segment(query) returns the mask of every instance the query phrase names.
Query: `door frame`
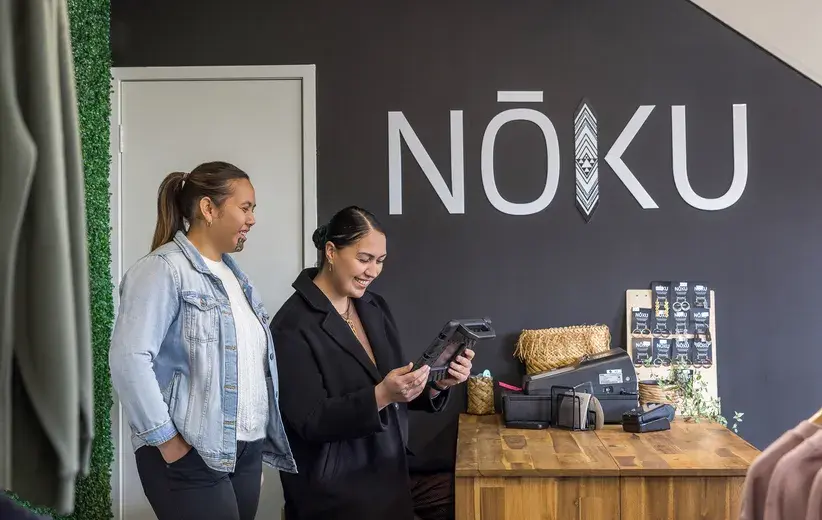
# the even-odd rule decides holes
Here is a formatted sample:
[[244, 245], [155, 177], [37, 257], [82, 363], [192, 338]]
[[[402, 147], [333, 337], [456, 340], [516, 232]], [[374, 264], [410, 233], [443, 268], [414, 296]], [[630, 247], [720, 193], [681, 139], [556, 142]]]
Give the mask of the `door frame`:
[[[115, 317], [119, 300], [119, 284], [124, 274], [123, 258], [122, 213], [122, 156], [123, 146], [122, 107], [122, 89], [125, 82], [212, 80], [301, 80], [302, 109], [302, 191], [303, 263], [305, 267], [314, 266], [316, 259], [316, 249], [312, 240], [312, 235], [317, 226], [317, 188], [316, 101], [316, 66], [312, 64], [299, 65], [231, 66], [151, 67], [113, 67], [111, 87], [110, 145], [111, 161], [109, 178], [112, 197], [110, 209], [111, 237], [111, 264]], [[119, 445], [128, 424], [119, 401], [115, 396], [111, 425], [115, 444], [114, 463], [111, 476], [113, 514], [115, 520], [125, 519], [123, 504], [124, 491], [123, 456], [132, 456], [130, 443], [126, 446]]]

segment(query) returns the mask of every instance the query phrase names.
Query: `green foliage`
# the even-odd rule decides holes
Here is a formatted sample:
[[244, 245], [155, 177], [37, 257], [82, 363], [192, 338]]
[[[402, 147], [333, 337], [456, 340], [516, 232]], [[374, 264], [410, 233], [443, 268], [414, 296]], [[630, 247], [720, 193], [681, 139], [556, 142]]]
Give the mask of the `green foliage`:
[[110, 226], [110, 174], [111, 54], [109, 37], [110, 25], [110, 0], [68, 0], [72, 44], [73, 48], [85, 176], [86, 209], [89, 258], [94, 381], [95, 437], [92, 449], [90, 474], [79, 480], [76, 489], [75, 509], [71, 518], [78, 520], [102, 520], [112, 518], [111, 471], [114, 451], [110, 415], [113, 404], [108, 358], [109, 345], [114, 313], [111, 271]]
[[[110, 0], [68, 0], [68, 5], [78, 101], [85, 179], [93, 352], [95, 433], [89, 475], [77, 481], [74, 513], [67, 518], [74, 520], [102, 520], [112, 518], [111, 481], [111, 468], [114, 452], [112, 439], [110, 410], [113, 404], [108, 362], [108, 348], [113, 319], [113, 290], [111, 278], [109, 165], [110, 161], [109, 143], [110, 113], [111, 57], [109, 39], [110, 17]], [[36, 511], [57, 517], [53, 512], [32, 508]]]
[[[710, 396], [708, 391], [707, 384], [703, 379], [701, 371], [693, 368], [682, 362], [673, 362], [667, 375], [663, 376], [658, 376], [652, 373], [651, 378], [656, 380], [660, 386], [675, 397], [679, 411], [684, 418], [695, 421], [706, 420], [719, 423], [727, 428], [728, 422], [721, 412], [721, 400]], [[743, 413], [734, 411], [733, 421], [730, 428], [738, 434], [738, 426], [742, 421]], [[654, 368], [647, 359], [645, 367]]]

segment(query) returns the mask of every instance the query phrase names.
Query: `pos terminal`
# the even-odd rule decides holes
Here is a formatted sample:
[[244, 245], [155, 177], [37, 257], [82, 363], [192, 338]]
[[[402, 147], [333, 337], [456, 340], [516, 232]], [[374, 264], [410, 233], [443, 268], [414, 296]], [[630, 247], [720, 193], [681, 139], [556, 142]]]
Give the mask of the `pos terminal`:
[[428, 382], [431, 383], [448, 377], [448, 368], [451, 363], [468, 348], [473, 349], [475, 343], [480, 340], [491, 339], [497, 337], [488, 317], [481, 319], [474, 319], [452, 320], [448, 321], [420, 358], [414, 363], [413, 370], [416, 370], [427, 364], [430, 368]]

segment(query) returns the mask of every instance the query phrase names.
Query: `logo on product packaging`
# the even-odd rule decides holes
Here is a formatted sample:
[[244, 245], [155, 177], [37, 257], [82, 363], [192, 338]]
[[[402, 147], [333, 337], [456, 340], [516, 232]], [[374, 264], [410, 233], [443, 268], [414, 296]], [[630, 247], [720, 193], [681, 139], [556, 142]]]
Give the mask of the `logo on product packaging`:
[[[518, 107], [503, 110], [489, 121], [482, 138], [481, 153], [481, 180], [487, 200], [494, 208], [507, 215], [530, 215], [540, 212], [550, 205], [556, 195], [560, 174], [560, 146], [554, 122], [539, 109]], [[643, 209], [659, 209], [652, 196], [641, 184], [622, 157], [657, 106], [641, 104], [602, 157], [611, 170], [607, 174], [601, 170], [598, 136], [598, 118], [591, 103], [583, 99], [574, 113], [574, 133], [575, 204], [586, 222], [590, 220], [598, 207], [600, 198], [599, 175], [615, 175]], [[450, 189], [444, 178], [449, 168], [432, 160], [403, 111], [388, 111], [389, 211], [390, 215], [401, 215], [403, 211], [402, 176], [402, 145], [403, 141], [447, 211], [452, 214], [465, 214], [465, 190], [463, 110], [450, 110]], [[493, 161], [496, 138], [501, 128], [507, 124], [521, 121], [532, 123], [544, 137], [547, 162], [545, 187], [537, 198], [529, 202], [513, 202], [504, 198], [497, 189], [496, 180], [501, 168]], [[674, 105], [670, 106], [672, 167], [672, 175], [677, 192], [686, 203], [699, 210], [716, 211], [728, 208], [740, 199], [746, 187], [748, 174], [747, 125], [747, 104], [733, 104], [730, 113], [733, 124], [733, 178], [726, 192], [718, 197], [704, 197], [696, 193], [688, 179], [686, 136], [686, 106]], [[498, 91], [497, 98], [498, 103], [543, 104], [543, 91]], [[648, 174], [662, 173], [658, 169]]]

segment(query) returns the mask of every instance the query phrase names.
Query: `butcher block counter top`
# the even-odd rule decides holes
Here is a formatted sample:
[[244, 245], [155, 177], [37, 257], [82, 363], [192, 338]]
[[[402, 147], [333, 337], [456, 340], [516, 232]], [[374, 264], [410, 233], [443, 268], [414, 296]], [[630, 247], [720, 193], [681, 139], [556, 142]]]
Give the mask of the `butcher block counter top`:
[[621, 425], [609, 425], [598, 431], [572, 431], [554, 428], [531, 430], [505, 428], [500, 415], [478, 416], [464, 414], [460, 417], [455, 471], [456, 481], [456, 519], [465, 519], [589, 519], [603, 520], [627, 518], [634, 520], [657, 519], [737, 519], [741, 490], [747, 469], [760, 452], [722, 425], [707, 422], [693, 423], [677, 418], [668, 431], [634, 434], [623, 431]]
[[623, 431], [621, 425], [610, 425], [594, 433], [617, 464], [621, 476], [735, 476], [744, 477], [749, 466], [760, 452], [727, 428], [715, 423], [702, 422], [698, 423], [686, 422], [677, 418], [668, 431], [633, 434]]
[[465, 414], [460, 416], [455, 473], [456, 477], [504, 477], [619, 476], [619, 467], [604, 445], [594, 433], [550, 428], [542, 430], [512, 429], [505, 428], [499, 415], [475, 416]]

